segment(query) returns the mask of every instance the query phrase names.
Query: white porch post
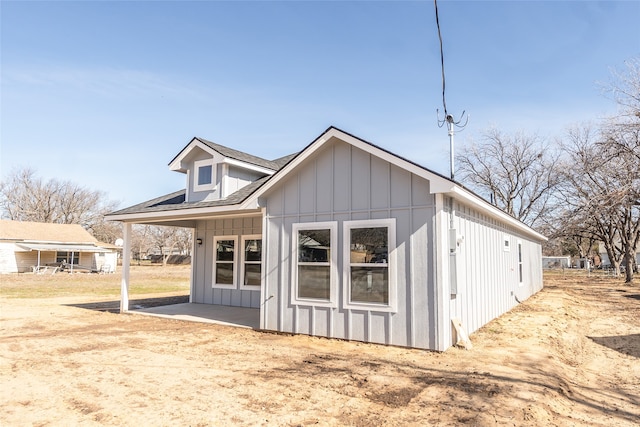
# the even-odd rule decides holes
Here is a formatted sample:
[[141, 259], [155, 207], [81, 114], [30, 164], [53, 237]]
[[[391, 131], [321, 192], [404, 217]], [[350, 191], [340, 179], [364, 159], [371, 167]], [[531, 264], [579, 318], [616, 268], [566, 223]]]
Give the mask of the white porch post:
[[131, 248], [131, 232], [132, 228], [131, 223], [124, 223], [123, 233], [122, 262], [121, 298], [120, 305], [120, 314], [129, 311], [129, 276], [130, 270]]

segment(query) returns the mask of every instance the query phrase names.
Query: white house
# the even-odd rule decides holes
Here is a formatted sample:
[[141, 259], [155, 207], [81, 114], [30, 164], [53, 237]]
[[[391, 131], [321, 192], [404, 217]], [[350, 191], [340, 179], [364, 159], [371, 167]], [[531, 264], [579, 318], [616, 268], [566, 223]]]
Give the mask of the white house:
[[140, 223], [191, 227], [194, 232], [190, 302], [255, 308], [262, 329], [445, 351], [456, 342], [452, 319], [459, 319], [469, 334], [543, 288], [541, 244], [546, 238], [448, 178], [332, 126], [299, 153], [269, 161], [198, 138], [192, 139], [169, 164], [170, 169], [186, 174], [186, 189], [109, 214], [108, 219], [125, 222], [125, 244], [123, 268], [123, 311], [128, 310], [128, 262], [131, 224]]
[[[611, 266], [611, 262], [608, 255], [607, 251], [606, 251], [604, 243], [600, 242], [599, 243], [599, 254], [601, 261], [601, 265], [610, 267]], [[635, 261], [637, 266], [640, 266], [640, 248], [639, 246], [636, 252], [636, 257]], [[622, 264], [624, 267], [624, 262]]]
[[64, 263], [68, 265], [68, 270], [115, 272], [117, 258], [117, 252], [112, 245], [100, 243], [88, 232], [82, 226], [75, 224], [58, 224], [4, 220], [0, 220], [0, 273], [12, 273], [38, 271], [43, 267], [52, 266], [58, 266]]

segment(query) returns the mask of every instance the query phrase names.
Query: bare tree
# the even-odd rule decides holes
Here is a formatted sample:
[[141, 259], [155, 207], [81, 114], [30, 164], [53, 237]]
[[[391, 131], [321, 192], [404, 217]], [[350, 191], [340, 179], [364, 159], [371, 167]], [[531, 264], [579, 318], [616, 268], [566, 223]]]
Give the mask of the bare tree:
[[618, 118], [632, 123], [640, 118], [640, 57], [635, 57], [625, 61], [625, 70], [613, 70], [611, 80], [602, 86], [603, 90], [607, 94], [617, 103], [619, 110]]
[[495, 128], [484, 133], [482, 142], [464, 147], [462, 153], [456, 156], [461, 182], [488, 199], [496, 206], [532, 227], [540, 226], [552, 209], [554, 190], [558, 183], [558, 157], [549, 144], [538, 137], [519, 133], [507, 136]]
[[621, 136], [620, 132], [627, 133], [629, 128], [610, 125], [595, 132], [592, 127], [584, 126], [570, 130], [568, 141], [564, 146], [569, 155], [569, 159], [563, 171], [563, 205], [567, 228], [586, 237], [591, 236], [602, 242], [612, 265], [618, 274], [621, 262], [625, 261], [625, 283], [633, 283], [634, 260], [640, 238], [640, 163], [632, 156], [617, 155]]
[[72, 182], [53, 179], [45, 181], [38, 177], [33, 169], [27, 168], [15, 169], [9, 176], [0, 183], [0, 212], [3, 217], [12, 220], [67, 224], [79, 224], [92, 233], [98, 240], [113, 243], [120, 233], [117, 225], [104, 223], [104, 215], [117, 207], [117, 203], [107, 200], [103, 192], [90, 190]]
[[135, 225], [132, 227], [131, 244], [131, 249], [134, 259], [137, 260], [139, 265], [142, 258], [147, 256], [147, 255], [154, 246], [151, 234], [152, 226], [146, 225]]
[[163, 266], [166, 266], [169, 256], [173, 254], [174, 250], [182, 248], [189, 244], [191, 233], [180, 227], [158, 226], [149, 226], [150, 236], [154, 246], [159, 249], [162, 256]]

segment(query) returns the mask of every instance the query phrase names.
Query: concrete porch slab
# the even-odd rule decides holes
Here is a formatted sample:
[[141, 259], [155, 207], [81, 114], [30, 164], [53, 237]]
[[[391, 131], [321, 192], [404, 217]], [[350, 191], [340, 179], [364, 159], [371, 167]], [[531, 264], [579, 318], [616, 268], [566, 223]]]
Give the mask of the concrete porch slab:
[[255, 308], [234, 307], [217, 305], [190, 303], [177, 304], [129, 310], [130, 313], [168, 318], [187, 321], [220, 324], [230, 326], [258, 329], [260, 325], [260, 320], [259, 318], [260, 310]]

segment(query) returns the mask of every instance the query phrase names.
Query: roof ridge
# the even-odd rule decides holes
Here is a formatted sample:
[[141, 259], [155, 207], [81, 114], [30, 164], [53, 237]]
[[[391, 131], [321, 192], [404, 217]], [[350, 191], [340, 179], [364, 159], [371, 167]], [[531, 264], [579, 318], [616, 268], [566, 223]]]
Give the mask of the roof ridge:
[[278, 164], [273, 161], [242, 151], [216, 143], [200, 137], [195, 136], [197, 137], [193, 138], [207, 145], [211, 148], [219, 152], [224, 156], [248, 163], [274, 170], [274, 171], [279, 169]]

